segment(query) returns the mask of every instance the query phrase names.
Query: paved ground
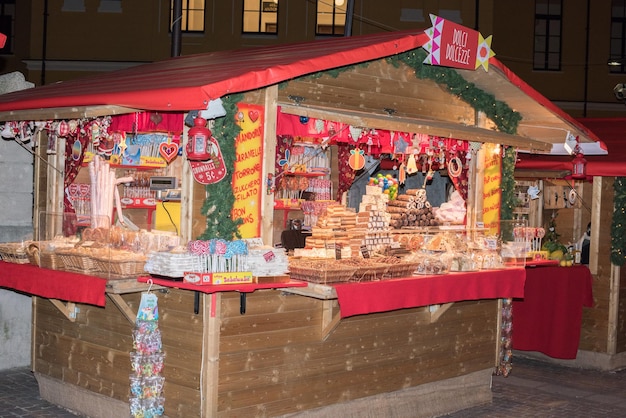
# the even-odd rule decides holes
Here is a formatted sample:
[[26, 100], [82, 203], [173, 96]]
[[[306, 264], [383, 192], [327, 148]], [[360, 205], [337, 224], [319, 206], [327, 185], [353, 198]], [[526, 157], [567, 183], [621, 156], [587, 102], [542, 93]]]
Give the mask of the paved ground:
[[[492, 417], [521, 418], [526, 417], [539, 418], [550, 417], [577, 418], [626, 417], [626, 370], [611, 373], [564, 367], [526, 358], [516, 358], [513, 366], [513, 370], [509, 377], [494, 376], [493, 381], [494, 400], [492, 404], [464, 410], [447, 416], [449, 418], [485, 418]], [[36, 381], [27, 367], [0, 371], [0, 418], [8, 418], [23, 417], [27, 418], [44, 417], [70, 418], [78, 415], [40, 399]]]

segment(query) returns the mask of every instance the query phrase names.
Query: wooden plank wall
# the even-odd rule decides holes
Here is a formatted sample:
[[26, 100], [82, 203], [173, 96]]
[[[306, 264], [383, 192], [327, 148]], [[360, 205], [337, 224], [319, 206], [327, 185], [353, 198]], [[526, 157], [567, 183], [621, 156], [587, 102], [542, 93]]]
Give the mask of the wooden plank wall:
[[238, 295], [222, 294], [222, 313], [218, 405], [219, 417], [248, 416], [275, 416], [397, 390], [493, 367], [496, 339], [497, 301], [467, 302], [457, 303], [435, 323], [430, 324], [430, 314], [427, 308], [410, 309], [343, 319], [325, 341], [321, 335], [323, 302], [316, 299], [284, 294], [278, 291], [258, 291], [248, 295], [246, 315], [239, 314], [239, 299]]
[[[33, 337], [33, 370], [69, 384], [75, 385], [106, 396], [126, 402], [129, 398], [129, 376], [131, 372], [129, 353], [133, 350], [133, 326], [108, 298], [106, 308], [78, 304], [80, 311], [75, 322], [70, 322], [46, 299], [36, 298]], [[173, 290], [166, 294], [157, 292], [161, 317], [159, 323], [165, 355], [164, 378], [165, 409], [170, 417], [191, 417], [200, 415], [200, 399], [199, 386], [200, 374], [202, 317], [193, 314], [193, 292]], [[139, 304], [140, 293], [122, 295], [128, 306], [136, 312]]]

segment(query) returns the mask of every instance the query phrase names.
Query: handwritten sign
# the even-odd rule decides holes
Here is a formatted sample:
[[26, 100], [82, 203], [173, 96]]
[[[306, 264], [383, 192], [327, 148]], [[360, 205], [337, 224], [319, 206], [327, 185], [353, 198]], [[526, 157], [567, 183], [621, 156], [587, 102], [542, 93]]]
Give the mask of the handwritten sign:
[[262, 180], [263, 158], [263, 107], [256, 105], [240, 103], [236, 119], [242, 130], [236, 138], [236, 157], [232, 181], [233, 192], [235, 197], [232, 213], [233, 218], [241, 218], [244, 222], [239, 228], [242, 238], [254, 238], [260, 236], [261, 218], [261, 206], [263, 179]]
[[431, 14], [430, 16], [433, 26], [425, 31], [430, 39], [423, 47], [429, 54], [423, 62], [427, 64], [474, 70], [481, 66], [488, 72], [488, 59], [496, 55], [491, 49], [491, 36], [484, 38], [479, 32]]
[[499, 233], [501, 201], [501, 171], [502, 159], [497, 145], [487, 143], [483, 145], [483, 165], [484, 169], [483, 188], [483, 219], [484, 227], [488, 229], [490, 235], [495, 235]]

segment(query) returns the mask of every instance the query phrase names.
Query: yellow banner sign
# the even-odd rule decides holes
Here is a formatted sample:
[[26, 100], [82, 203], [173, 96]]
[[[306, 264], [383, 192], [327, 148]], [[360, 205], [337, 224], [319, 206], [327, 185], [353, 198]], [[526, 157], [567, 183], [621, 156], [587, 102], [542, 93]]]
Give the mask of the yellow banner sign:
[[263, 143], [263, 110], [262, 106], [239, 103], [236, 117], [237, 122], [242, 129], [236, 140], [236, 157], [232, 179], [232, 185], [235, 198], [232, 214], [234, 219], [241, 218], [245, 222], [238, 228], [242, 238], [254, 238], [260, 236], [261, 220], [262, 179]]
[[499, 233], [501, 201], [501, 184], [502, 176], [501, 172], [502, 160], [498, 145], [485, 143], [483, 146], [483, 154], [484, 158], [483, 163], [484, 170], [483, 187], [483, 219], [484, 227], [489, 230], [489, 234], [494, 235]]

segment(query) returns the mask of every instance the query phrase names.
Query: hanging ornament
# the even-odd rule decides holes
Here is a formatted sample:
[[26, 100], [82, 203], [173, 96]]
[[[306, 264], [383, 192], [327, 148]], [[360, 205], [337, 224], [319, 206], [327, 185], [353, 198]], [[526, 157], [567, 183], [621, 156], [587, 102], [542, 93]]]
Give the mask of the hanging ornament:
[[206, 119], [197, 116], [194, 120], [194, 126], [189, 131], [189, 139], [186, 147], [187, 159], [191, 161], [207, 161], [210, 157], [210, 153], [208, 148], [211, 131], [206, 126]]
[[406, 176], [406, 167], [404, 163], [405, 162], [402, 162], [398, 170], [398, 182], [400, 185], [404, 185], [405, 184]]
[[208, 161], [189, 161], [192, 170], [192, 174], [197, 182], [204, 185], [213, 184], [222, 180], [226, 175], [226, 166], [217, 140], [211, 136], [208, 140], [209, 157], [210, 157]]
[[356, 148], [351, 150], [350, 151], [350, 155], [351, 154], [349, 158], [348, 163], [351, 168], [356, 171], [363, 169], [365, 165], [364, 150]]
[[179, 149], [178, 145], [169, 141], [169, 138], [167, 142], [162, 142], [159, 146], [159, 153], [168, 164], [171, 162], [177, 157]]
[[417, 165], [414, 154], [410, 154], [407, 161], [406, 168], [406, 173], [410, 175], [415, 173], [418, 171], [417, 166]]
[[362, 129], [358, 127], [349, 126], [350, 135], [351, 135], [353, 141], [356, 142], [357, 142], [361, 135], [362, 131]]
[[73, 144], [72, 147], [72, 159], [77, 162], [80, 158], [82, 154], [82, 145], [80, 141], [81, 140], [76, 139]]
[[57, 127], [57, 134], [61, 137], [65, 137], [69, 135], [70, 129], [69, 125], [66, 121], [62, 120], [64, 121], [60, 121]]
[[462, 171], [463, 165], [459, 157], [456, 156], [449, 160], [447, 167], [448, 169], [448, 173], [451, 178], [455, 178], [459, 177]]

